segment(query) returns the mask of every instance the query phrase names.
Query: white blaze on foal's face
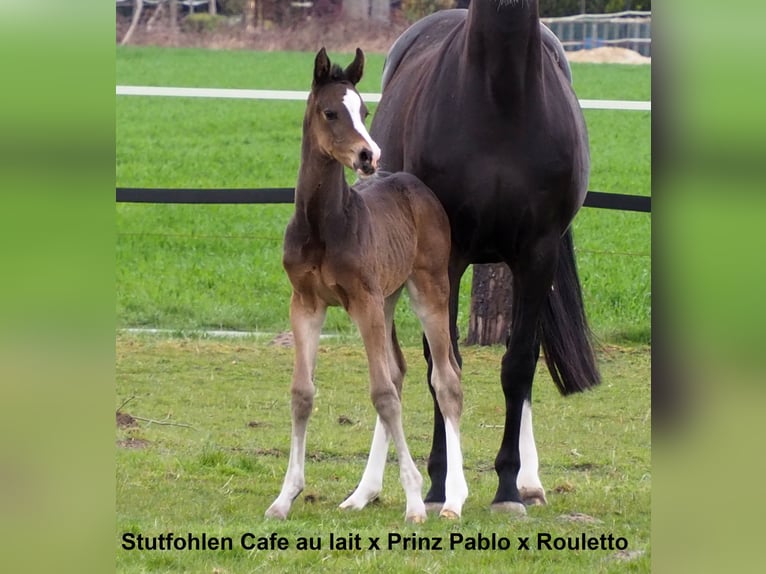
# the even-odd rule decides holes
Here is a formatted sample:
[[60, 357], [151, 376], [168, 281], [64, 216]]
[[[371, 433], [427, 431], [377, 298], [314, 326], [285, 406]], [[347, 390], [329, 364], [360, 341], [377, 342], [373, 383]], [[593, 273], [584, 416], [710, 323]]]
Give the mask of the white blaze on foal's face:
[[342, 101], [349, 113], [355, 129], [366, 142], [372, 152], [373, 156], [372, 165], [376, 166], [381, 154], [381, 151], [377, 144], [373, 141], [366, 128], [361, 113], [362, 101], [358, 93], [351, 89], [347, 89]]

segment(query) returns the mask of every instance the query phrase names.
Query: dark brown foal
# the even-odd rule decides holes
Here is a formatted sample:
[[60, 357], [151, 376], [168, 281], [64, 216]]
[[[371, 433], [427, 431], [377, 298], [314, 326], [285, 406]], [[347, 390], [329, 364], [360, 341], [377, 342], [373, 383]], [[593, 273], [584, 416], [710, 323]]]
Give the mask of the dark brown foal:
[[[364, 57], [358, 48], [355, 59], [345, 70], [330, 63], [324, 48], [316, 56], [313, 82], [303, 123], [302, 159], [296, 188], [295, 213], [286, 229], [283, 263], [293, 287], [290, 315], [295, 344], [295, 360], [292, 384], [292, 437], [288, 467], [281, 492], [265, 515], [285, 519], [293, 502], [304, 487], [305, 438], [314, 395], [313, 375], [320, 332], [329, 305], [342, 305], [360, 330], [368, 359], [371, 397], [378, 415], [368, 464], [356, 491], [340, 506], [359, 510], [380, 493], [389, 440], [393, 440], [398, 455], [401, 482], [406, 495], [406, 520], [421, 522], [427, 517], [422, 495], [422, 478], [408, 450], [401, 419], [401, 389], [406, 366], [396, 338], [393, 315], [401, 290], [406, 287], [431, 349], [434, 368], [433, 383], [447, 427], [448, 472], [447, 497], [440, 513], [445, 517], [458, 517], [467, 494], [459, 437], [459, 422], [462, 406], [460, 371], [450, 343], [448, 306], [449, 284], [447, 269], [450, 252], [450, 228], [444, 210], [429, 188], [412, 175], [401, 173], [384, 176], [375, 173], [381, 152], [364, 127], [367, 110], [355, 87], [362, 77]], [[364, 179], [352, 189], [345, 180], [344, 165], [355, 170]]]

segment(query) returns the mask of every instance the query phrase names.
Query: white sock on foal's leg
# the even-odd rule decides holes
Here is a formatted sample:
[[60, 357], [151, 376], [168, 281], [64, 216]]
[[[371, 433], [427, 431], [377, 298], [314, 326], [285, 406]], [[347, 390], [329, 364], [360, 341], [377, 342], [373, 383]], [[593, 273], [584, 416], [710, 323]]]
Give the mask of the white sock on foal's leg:
[[305, 486], [304, 467], [305, 457], [306, 425], [304, 424], [302, 429], [294, 429], [292, 439], [288, 466], [281, 491], [277, 498], [267, 510], [265, 516], [270, 518], [285, 519], [287, 516], [294, 500], [301, 492]]
[[382, 488], [383, 477], [389, 446], [389, 439], [381, 420], [377, 417], [371, 446], [366, 467], [360, 482], [356, 489], [344, 502], [340, 504], [340, 508], [347, 509], [361, 509], [378, 496]]
[[463, 460], [458, 431], [449, 419], [445, 419], [445, 428], [447, 459], [447, 471], [445, 485], [445, 502], [440, 512], [440, 516], [453, 519], [460, 517], [463, 505], [468, 493], [468, 488], [463, 469]]

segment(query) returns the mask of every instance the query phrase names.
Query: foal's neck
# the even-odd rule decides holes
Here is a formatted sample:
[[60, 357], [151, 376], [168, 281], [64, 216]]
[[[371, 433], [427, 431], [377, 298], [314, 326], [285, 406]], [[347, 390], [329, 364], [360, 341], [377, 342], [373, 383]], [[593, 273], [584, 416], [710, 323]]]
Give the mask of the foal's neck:
[[335, 215], [341, 215], [344, 210], [344, 206], [351, 192], [345, 178], [344, 168], [341, 163], [314, 148], [304, 137], [301, 162], [295, 194], [295, 212], [297, 217], [305, 218], [313, 230], [318, 230], [328, 225], [332, 225]]
[[541, 42], [538, 6], [536, 1], [530, 0], [503, 1], [499, 0], [482, 0], [471, 3], [466, 27], [465, 50], [468, 65], [480, 74], [495, 97], [515, 102], [524, 100], [525, 95], [533, 91], [541, 76]]

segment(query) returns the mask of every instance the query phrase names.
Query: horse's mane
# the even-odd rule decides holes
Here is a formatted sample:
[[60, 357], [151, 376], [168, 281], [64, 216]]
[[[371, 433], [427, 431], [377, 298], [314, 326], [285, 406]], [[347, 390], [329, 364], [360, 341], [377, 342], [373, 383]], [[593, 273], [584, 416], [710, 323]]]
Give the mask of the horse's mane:
[[339, 65], [334, 62], [331, 66], [331, 72], [330, 70], [329, 80], [333, 82], [339, 82], [348, 81], [348, 79], [343, 68]]

